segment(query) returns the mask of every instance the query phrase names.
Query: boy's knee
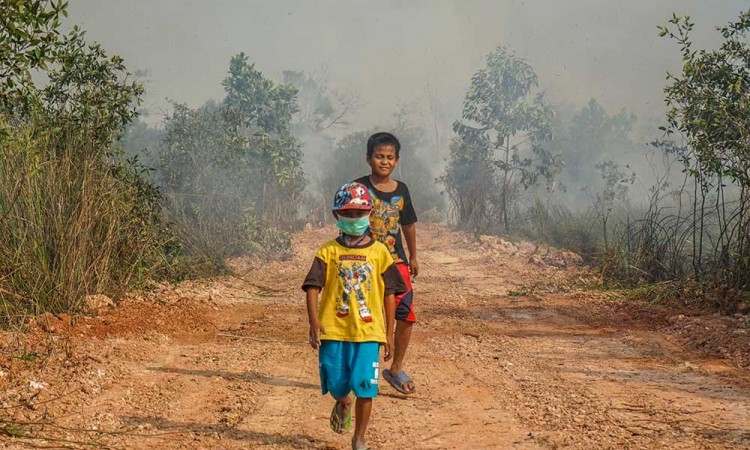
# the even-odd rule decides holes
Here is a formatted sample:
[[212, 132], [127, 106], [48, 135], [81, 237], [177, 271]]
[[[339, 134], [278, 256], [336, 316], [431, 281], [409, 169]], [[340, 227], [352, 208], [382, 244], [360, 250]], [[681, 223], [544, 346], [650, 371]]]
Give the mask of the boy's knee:
[[396, 323], [396, 331], [401, 330], [405, 330], [410, 329], [414, 326], [414, 322], [412, 322], [405, 320], [397, 320]]
[[338, 402], [344, 405], [348, 406], [352, 403], [352, 399], [348, 392], [346, 395], [338, 397], [334, 396], [334, 399]]

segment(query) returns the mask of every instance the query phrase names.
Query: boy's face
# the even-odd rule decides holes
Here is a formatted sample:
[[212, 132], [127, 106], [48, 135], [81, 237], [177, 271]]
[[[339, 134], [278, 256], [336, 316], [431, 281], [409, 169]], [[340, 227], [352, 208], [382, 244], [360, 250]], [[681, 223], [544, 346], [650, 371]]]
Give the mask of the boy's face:
[[388, 178], [395, 168], [398, 163], [398, 159], [395, 147], [391, 145], [377, 146], [373, 151], [372, 156], [367, 157], [366, 161], [371, 168], [373, 174], [384, 178]]
[[333, 214], [336, 219], [339, 216], [350, 218], [359, 218], [370, 215], [372, 212], [372, 210], [341, 210], [337, 211], [334, 211]]

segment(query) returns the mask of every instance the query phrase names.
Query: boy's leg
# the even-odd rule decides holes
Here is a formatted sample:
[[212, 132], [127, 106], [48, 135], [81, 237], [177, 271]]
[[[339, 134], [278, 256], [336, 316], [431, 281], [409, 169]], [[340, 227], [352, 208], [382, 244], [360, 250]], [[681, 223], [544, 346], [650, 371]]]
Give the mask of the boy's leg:
[[360, 343], [350, 343], [355, 349], [351, 367], [351, 375], [350, 385], [356, 397], [355, 412], [355, 431], [352, 440], [352, 449], [366, 448], [365, 437], [372, 407], [372, 399], [377, 396], [380, 371], [379, 364], [379, 352], [380, 344], [376, 342], [364, 342]]
[[[390, 368], [390, 372], [393, 374], [397, 374], [402, 368], [403, 361], [411, 338], [413, 326], [413, 322], [409, 322], [405, 320], [398, 320], [396, 326], [394, 345], [394, 350], [393, 359]], [[414, 389], [413, 384], [412, 385], [404, 388], [409, 391]]]
[[349, 394], [350, 390], [349, 352], [348, 343], [337, 341], [322, 340], [319, 352], [319, 359], [322, 394], [330, 393], [336, 401], [330, 419], [330, 425], [333, 431], [339, 433], [349, 432], [347, 424], [350, 420], [352, 401]]
[[363, 398], [357, 397], [355, 407], [355, 418], [356, 422], [354, 435], [352, 439], [352, 449], [355, 450], [366, 448], [365, 438], [365, 434], [372, 408], [372, 398]]
[[[416, 321], [413, 299], [413, 292], [411, 282], [411, 278], [408, 265], [400, 263], [397, 266], [406, 284], [408, 291], [401, 295], [397, 296], [396, 321], [396, 325], [393, 354], [393, 359], [389, 371], [391, 376], [397, 375], [401, 370], [406, 353], [412, 334], [413, 325]], [[409, 381], [401, 385], [402, 390], [410, 393], [414, 391], [415, 387], [413, 382]]]
[[332, 412], [336, 417], [331, 422], [331, 427], [333, 431], [338, 433], [343, 434], [349, 431], [346, 422], [350, 418], [352, 403], [351, 397], [347, 394], [346, 396], [335, 398], [336, 403]]

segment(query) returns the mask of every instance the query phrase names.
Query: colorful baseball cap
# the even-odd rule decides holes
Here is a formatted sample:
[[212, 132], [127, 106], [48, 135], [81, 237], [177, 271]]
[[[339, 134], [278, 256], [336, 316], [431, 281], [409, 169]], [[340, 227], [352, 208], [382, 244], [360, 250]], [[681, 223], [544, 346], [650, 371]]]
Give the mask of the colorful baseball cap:
[[354, 182], [349, 183], [345, 184], [338, 189], [334, 197], [333, 206], [333, 211], [348, 210], [372, 210], [372, 202], [367, 187], [360, 183]]

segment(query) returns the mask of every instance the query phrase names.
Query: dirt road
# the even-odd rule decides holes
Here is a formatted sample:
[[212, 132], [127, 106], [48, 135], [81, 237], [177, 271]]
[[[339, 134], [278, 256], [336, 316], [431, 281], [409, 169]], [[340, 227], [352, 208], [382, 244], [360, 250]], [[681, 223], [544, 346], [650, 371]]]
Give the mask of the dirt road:
[[[384, 384], [375, 403], [369, 442], [376, 449], [719, 448], [750, 448], [750, 375], [727, 353], [725, 358], [710, 358], [683, 345], [690, 340], [665, 331], [626, 307], [576, 289], [563, 289], [570, 274], [544, 261], [564, 265], [575, 259], [569, 254], [539, 255], [531, 245], [515, 245], [489, 238], [477, 242], [438, 226], [420, 227], [421, 274], [415, 283], [419, 320], [408, 356], [407, 369], [417, 382], [418, 393], [406, 398]], [[76, 320], [40, 319], [35, 333], [5, 335], [1, 379], [4, 432], [0, 446], [23, 449], [31, 446], [85, 448], [189, 448], [348, 449], [348, 437], [334, 434], [327, 425], [332, 400], [319, 394], [316, 355], [306, 343], [306, 320], [300, 284], [317, 246], [332, 235], [332, 229], [301, 232], [295, 243], [294, 259], [265, 266], [237, 262], [244, 276], [163, 288], [140, 299], [131, 299], [92, 318]], [[58, 440], [37, 440], [21, 437], [24, 433]]]

